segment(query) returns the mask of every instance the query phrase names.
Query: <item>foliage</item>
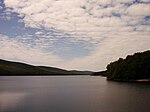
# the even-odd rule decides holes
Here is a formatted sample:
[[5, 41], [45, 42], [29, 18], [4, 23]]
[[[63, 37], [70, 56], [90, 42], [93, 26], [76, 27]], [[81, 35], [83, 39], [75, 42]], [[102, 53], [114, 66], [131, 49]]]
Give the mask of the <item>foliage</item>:
[[93, 76], [102, 76], [106, 77], [106, 71], [98, 71], [100, 72], [95, 72], [92, 74], [90, 75]]
[[108, 80], [111, 80], [126, 81], [140, 79], [145, 79], [150, 78], [150, 52], [149, 50], [141, 53], [135, 53], [134, 55], [130, 55], [125, 58], [127, 59], [122, 59], [121, 57], [118, 61], [112, 62], [109, 64], [108, 63], [107, 69], [105, 73], [105, 76], [106, 74]]

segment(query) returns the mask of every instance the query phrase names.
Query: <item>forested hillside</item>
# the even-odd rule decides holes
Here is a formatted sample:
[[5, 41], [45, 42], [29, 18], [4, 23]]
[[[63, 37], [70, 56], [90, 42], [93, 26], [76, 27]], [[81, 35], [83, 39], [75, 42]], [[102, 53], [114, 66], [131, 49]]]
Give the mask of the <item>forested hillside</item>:
[[141, 79], [150, 79], [150, 51], [146, 51], [141, 53], [136, 53], [133, 55], [129, 55], [124, 59], [121, 58], [117, 61], [110, 63], [107, 67], [107, 71], [106, 69], [105, 75], [106, 75], [108, 80], [112, 80], [125, 81]]

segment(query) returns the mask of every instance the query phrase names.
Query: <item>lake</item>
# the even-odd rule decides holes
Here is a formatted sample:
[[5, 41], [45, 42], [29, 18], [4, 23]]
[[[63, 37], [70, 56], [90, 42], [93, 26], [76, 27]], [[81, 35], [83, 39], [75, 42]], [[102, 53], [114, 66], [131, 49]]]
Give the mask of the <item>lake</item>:
[[0, 79], [0, 112], [150, 112], [150, 84], [129, 83], [125, 83], [108, 81], [104, 77], [100, 77], [96, 76], [95, 77], [89, 76], [53, 76], [47, 77], [49, 76], [42, 77], [38, 76], [36, 77], [26, 76], [22, 77], [16, 76], [15, 77], [1, 76]]

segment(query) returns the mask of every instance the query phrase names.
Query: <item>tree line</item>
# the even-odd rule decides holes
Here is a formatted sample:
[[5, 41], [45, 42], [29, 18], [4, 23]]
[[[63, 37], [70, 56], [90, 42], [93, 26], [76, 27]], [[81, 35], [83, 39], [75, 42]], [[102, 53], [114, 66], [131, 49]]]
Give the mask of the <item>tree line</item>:
[[97, 76], [98, 74], [99, 73], [104, 76], [106, 76], [108, 80], [125, 81], [135, 80], [140, 79], [150, 79], [150, 52], [148, 49], [148, 51], [136, 53], [133, 55], [128, 55], [125, 59], [121, 58], [119, 58], [119, 60], [112, 62], [111, 63], [107, 65], [107, 70], [105, 71], [96, 73]]

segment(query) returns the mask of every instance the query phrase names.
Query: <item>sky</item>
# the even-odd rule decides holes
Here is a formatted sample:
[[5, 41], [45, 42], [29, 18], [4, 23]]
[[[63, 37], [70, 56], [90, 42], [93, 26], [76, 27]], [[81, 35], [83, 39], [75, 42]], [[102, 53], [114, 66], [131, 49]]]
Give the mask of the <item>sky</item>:
[[85, 70], [100, 71], [106, 69], [107, 64], [120, 58], [124, 58], [128, 55], [132, 55], [136, 52], [142, 52], [150, 49], [150, 0], [0, 0], [0, 59], [3, 59], [13, 61], [22, 62], [34, 65], [41, 65], [57, 67], [62, 68], [69, 70]]

